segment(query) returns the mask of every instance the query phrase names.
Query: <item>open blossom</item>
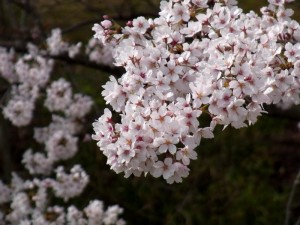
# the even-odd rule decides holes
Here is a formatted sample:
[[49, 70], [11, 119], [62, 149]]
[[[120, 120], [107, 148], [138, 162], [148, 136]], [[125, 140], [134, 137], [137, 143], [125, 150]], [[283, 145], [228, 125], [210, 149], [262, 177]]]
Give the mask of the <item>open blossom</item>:
[[0, 182], [0, 204], [5, 203], [10, 201], [11, 195], [12, 194], [10, 188], [1, 181]]
[[24, 153], [22, 162], [30, 173], [33, 174], [50, 174], [53, 168], [53, 161], [49, 158], [48, 158], [43, 154], [39, 152], [33, 153], [31, 148]]
[[179, 152], [178, 150], [176, 154], [176, 159], [178, 160], [182, 160], [182, 163], [185, 165], [189, 165], [190, 163], [190, 159], [194, 159], [193, 160], [197, 159], [197, 154], [194, 150], [187, 147], [184, 147], [186, 148], [182, 148]]
[[94, 62], [113, 67], [114, 60], [112, 55], [112, 51], [113, 47], [111, 46], [104, 45], [98, 40], [93, 38], [91, 39], [90, 39], [87, 46], [86, 47], [86, 53], [89, 57], [89, 60]]
[[167, 158], [163, 161], [165, 162], [159, 161], [155, 163], [151, 172], [151, 174], [155, 177], [163, 176], [164, 179], [167, 179], [173, 176], [175, 171], [175, 166], [174, 168], [173, 160], [171, 158]]
[[107, 102], [108, 103], [112, 105], [116, 111], [120, 111], [124, 104], [125, 100], [126, 94], [123, 90], [122, 86], [118, 84], [116, 79], [112, 76], [110, 76], [110, 82], [107, 82], [107, 84], [103, 86], [104, 90], [103, 89], [102, 94]]
[[59, 29], [54, 29], [51, 31], [51, 35], [47, 40], [47, 44], [51, 54], [56, 55], [60, 54], [61, 52], [66, 51], [68, 47], [66, 43], [62, 41], [61, 32], [61, 30]]
[[71, 169], [69, 174], [65, 172], [63, 167], [58, 167], [56, 170], [56, 180], [51, 181], [51, 187], [53, 188], [55, 196], [63, 198], [66, 202], [69, 198], [71, 198], [80, 194], [86, 186], [89, 180], [89, 178], [85, 171], [82, 169], [80, 165], [76, 165]]
[[51, 30], [51, 36], [47, 38], [47, 46], [49, 51], [51, 55], [57, 55], [62, 54], [67, 52], [70, 58], [74, 58], [79, 52], [81, 47], [81, 43], [77, 43], [76, 45], [70, 45], [66, 42], [63, 41], [62, 38], [61, 30], [58, 28]]
[[57, 132], [53, 134], [51, 138], [46, 142], [46, 150], [49, 158], [54, 161], [63, 160], [68, 159], [75, 155], [78, 149], [77, 145], [77, 141], [78, 139], [63, 131], [57, 131]]
[[[112, 77], [103, 88], [102, 94], [106, 102], [112, 106], [113, 110], [120, 114], [121, 121], [114, 120], [111, 112], [106, 109], [104, 113], [93, 125], [95, 133], [92, 137], [108, 159], [107, 162], [116, 173], [124, 172], [126, 177], [132, 175], [139, 176], [143, 173], [158, 177], [162, 176], [168, 183], [179, 182], [189, 174], [189, 162], [197, 158], [196, 148], [200, 143], [201, 138], [213, 138], [214, 128], [218, 125], [239, 128], [255, 123], [262, 114], [264, 104], [278, 103], [299, 104], [300, 85], [299, 78], [299, 53], [300, 27], [298, 23], [290, 18], [294, 11], [285, 8], [286, 0], [269, 0], [269, 6], [261, 9], [262, 16], [253, 12], [245, 13], [236, 6], [237, 0], [216, 1], [198, 0], [171, 1], [161, 1], [159, 17], [149, 21], [143, 17], [136, 18], [123, 29], [116, 29], [112, 26], [105, 26], [101, 23], [94, 25], [95, 37], [105, 46], [112, 47], [113, 55], [116, 65], [124, 68], [125, 72], [118, 80]], [[199, 122], [203, 115], [210, 119], [210, 126], [204, 126]]]
[[[33, 57], [31, 56], [26, 56], [24, 57], [19, 59], [15, 66], [16, 74], [17, 72], [19, 82], [26, 84], [32, 87], [36, 86], [39, 87], [44, 87], [49, 80], [53, 65], [53, 61], [51, 60], [46, 59], [40, 56]], [[34, 63], [31, 62], [33, 61]]]
[[42, 144], [47, 142], [55, 133], [63, 131], [64, 133], [72, 135], [74, 135], [81, 131], [82, 126], [83, 125], [77, 122], [79, 121], [73, 118], [67, 118], [63, 117], [53, 114], [52, 117], [52, 121], [48, 126], [44, 127], [38, 127], [34, 128], [34, 138], [37, 142]]
[[285, 50], [286, 50], [284, 54], [284, 55], [288, 58], [289, 62], [295, 62], [300, 59], [300, 43], [298, 43], [294, 45], [290, 44], [292, 43], [287, 43], [285, 46]]
[[6, 49], [2, 48], [0, 48], [0, 75], [4, 78], [9, 82], [12, 83], [16, 82], [18, 79], [18, 77], [15, 71], [13, 60], [15, 56], [15, 54], [13, 50], [7, 51]]
[[150, 26], [149, 22], [143, 17], [139, 17], [135, 19], [132, 22], [133, 28], [137, 33], [144, 34]]
[[83, 217], [83, 213], [74, 206], [70, 206], [69, 208], [68, 206], [67, 213], [67, 220], [68, 220], [70, 224], [75, 224], [82, 225], [86, 224], [86, 220]]
[[34, 105], [32, 101], [28, 101], [11, 99], [7, 105], [3, 110], [3, 113], [4, 117], [8, 118], [14, 125], [19, 127], [28, 125], [31, 121], [33, 116], [33, 113]]
[[179, 139], [178, 137], [174, 137], [170, 135], [164, 135], [166, 136], [156, 138], [153, 143], [155, 147], [159, 147], [158, 150], [158, 152], [162, 153], [166, 153], [167, 151], [171, 153], [171, 154], [175, 154], [176, 150], [176, 145], [179, 141]]
[[51, 111], [55, 111], [66, 110], [72, 100], [71, 98], [72, 96], [72, 92], [70, 83], [65, 80], [66, 79], [60, 78], [59, 80], [52, 82], [51, 86], [47, 89], [47, 97], [45, 101], [45, 106]]
[[84, 209], [85, 214], [87, 215], [89, 224], [97, 224], [97, 222], [102, 220], [104, 215], [104, 206], [103, 202], [98, 200], [93, 200], [95, 201], [91, 201], [88, 206]]
[[166, 180], [167, 182], [167, 183], [171, 184], [175, 182], [178, 183], [182, 182], [182, 178], [186, 178], [189, 174], [190, 169], [186, 166], [181, 163], [177, 162], [173, 165], [175, 166], [175, 170], [173, 176], [172, 176]]
[[119, 213], [120, 215], [123, 211], [124, 210], [117, 205], [113, 205], [113, 206], [108, 207], [107, 211], [104, 214], [103, 223], [106, 225], [112, 224], [121, 225], [125, 225], [125, 224], [124, 220], [120, 219], [118, 219]]
[[14, 198], [11, 204], [11, 209], [12, 207], [13, 211], [7, 215], [7, 220], [14, 224], [18, 221], [22, 219], [22, 218], [26, 218], [27, 215], [30, 214], [31, 210], [30, 201], [29, 197], [27, 196], [25, 192], [19, 192]]
[[92, 100], [89, 96], [85, 96], [81, 94], [75, 94], [73, 98], [72, 102], [66, 110], [66, 115], [67, 115], [73, 118], [83, 118], [86, 114], [90, 112], [92, 104], [93, 104]]

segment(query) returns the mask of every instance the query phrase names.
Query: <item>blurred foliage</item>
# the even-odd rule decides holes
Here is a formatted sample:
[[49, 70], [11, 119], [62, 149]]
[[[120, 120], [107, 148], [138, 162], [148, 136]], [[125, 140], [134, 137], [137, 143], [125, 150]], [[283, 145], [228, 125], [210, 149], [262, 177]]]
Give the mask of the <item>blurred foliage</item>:
[[[71, 205], [85, 206], [89, 200], [97, 198], [103, 200], [106, 205], [118, 204], [124, 208], [124, 217], [129, 224], [150, 225], [191, 225], [195, 224], [216, 225], [239, 224], [252, 225], [283, 225], [284, 221], [287, 199], [294, 179], [299, 168], [300, 153], [299, 149], [300, 135], [295, 122], [282, 118], [274, 118], [265, 114], [256, 125], [238, 130], [227, 128], [223, 131], [219, 128], [214, 139], [210, 140], [203, 140], [198, 150], [198, 160], [192, 162], [190, 174], [181, 184], [168, 185], [161, 179], [155, 179], [149, 176], [140, 178], [132, 177], [125, 179], [122, 174], [116, 175], [106, 164], [106, 159], [99, 150], [94, 141], [85, 142], [81, 145], [79, 154], [73, 159], [64, 163], [67, 167], [79, 162], [87, 171], [91, 180], [89, 185], [81, 197], [70, 200]], [[43, 31], [49, 34], [52, 28], [59, 27], [66, 31], [64, 38], [74, 41], [82, 41], [86, 43], [92, 36], [91, 26], [105, 14], [120, 18], [120, 23], [125, 23], [130, 16], [145, 15], [156, 16], [159, 8], [159, 0], [59, 0], [36, 0], [31, 2], [33, 9], [37, 12]], [[105, 102], [101, 97], [101, 85], [105, 84], [110, 74], [106, 72], [79, 66], [72, 66], [59, 62], [55, 67], [54, 78], [64, 76], [73, 83], [76, 92], [81, 92], [91, 95], [96, 101], [94, 111], [86, 122], [89, 126], [89, 132], [92, 133], [91, 123], [101, 114], [105, 106]], [[35, 20], [21, 10], [7, 4], [7, 0], [0, 0], [0, 19], [0, 34], [10, 31], [15, 33], [15, 41], [23, 35], [32, 39], [32, 29], [38, 26]], [[22, 171], [20, 161], [22, 153], [31, 143], [28, 142], [32, 133], [22, 129], [10, 128], [8, 133], [14, 133], [8, 139], [12, 146], [13, 170]], [[242, 0], [239, 5], [246, 11], [252, 9], [258, 12], [260, 7], [265, 5], [266, 1]], [[296, 0], [292, 5], [295, 12], [295, 19], [300, 20], [300, 1]], [[299, 205], [295, 204], [292, 209], [294, 218], [300, 215]], [[15, 18], [8, 19], [13, 11]], [[15, 143], [16, 136], [20, 141]]]

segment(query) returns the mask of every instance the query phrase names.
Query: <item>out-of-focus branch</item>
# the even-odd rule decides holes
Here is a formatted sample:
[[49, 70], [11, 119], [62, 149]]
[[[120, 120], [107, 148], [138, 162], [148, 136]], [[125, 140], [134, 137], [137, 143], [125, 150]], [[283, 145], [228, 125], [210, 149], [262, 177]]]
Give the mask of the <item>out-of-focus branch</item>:
[[49, 58], [50, 58], [68, 63], [74, 65], [79, 65], [88, 67], [101, 70], [105, 72], [110, 73], [116, 75], [122, 74], [122, 69], [121, 69], [117, 67], [112, 67], [101, 64], [95, 63], [85, 59], [75, 58], [71, 58], [66, 55], [60, 55], [56, 56], [50, 55], [43, 55], [44, 57]]
[[99, 19], [96, 19], [86, 20], [71, 26], [62, 30], [63, 35], [64, 33], [68, 33], [81, 28], [85, 26], [88, 26], [93, 24], [96, 23], [100, 22], [101, 19], [97, 18]]
[[[62, 30], [62, 33], [66, 33], [71, 32], [78, 29], [83, 27], [86, 26], [90, 26], [95, 23], [99, 23], [103, 18], [99, 18], [101, 17], [93, 19], [87, 20], [86, 20], [71, 26]], [[122, 22], [122, 21], [126, 22], [135, 18], [142, 15], [139, 14], [131, 14], [126, 16], [124, 15], [123, 15], [112, 16], [112, 19], [116, 20], [114, 21], [118, 21]], [[156, 14], [147, 13], [149, 14], [142, 13], [145, 18], [153, 18], [157, 16]]]
[[293, 107], [290, 109], [285, 110], [281, 109], [278, 107], [274, 105], [269, 105], [271, 106], [265, 106], [265, 108], [268, 113], [267, 115], [272, 117], [277, 118], [285, 119], [296, 122], [300, 122], [300, 110], [297, 108]]
[[[116, 67], [112, 67], [105, 65], [89, 61], [89, 60], [82, 58], [71, 58], [67, 55], [55, 55], [45, 54], [41, 54], [43, 57], [65, 62], [72, 65], [78, 65], [96, 69], [109, 73], [116, 75], [118, 75], [122, 74], [123, 70], [120, 68]], [[3, 42], [0, 41], [0, 47], [3, 47], [9, 49], [14, 49], [17, 53], [21, 53], [24, 54], [28, 53], [27, 49], [24, 47], [9, 43]]]

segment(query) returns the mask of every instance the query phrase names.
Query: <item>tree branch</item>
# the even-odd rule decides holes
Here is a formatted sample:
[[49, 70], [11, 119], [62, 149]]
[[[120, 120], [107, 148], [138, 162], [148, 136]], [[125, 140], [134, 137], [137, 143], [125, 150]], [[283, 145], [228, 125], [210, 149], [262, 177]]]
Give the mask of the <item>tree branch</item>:
[[272, 116], [270, 117], [285, 119], [296, 122], [300, 122], [300, 112], [299, 108], [295, 107], [290, 108], [285, 110], [281, 109], [275, 105], [267, 105], [269, 106], [265, 106], [265, 108], [268, 113], [267, 115]]
[[[71, 32], [77, 29], [82, 28], [82, 27], [91, 25], [95, 23], [99, 23], [100, 22], [102, 18], [96, 18], [94, 19], [86, 20], [69, 27], [62, 30], [62, 33], [66, 33]], [[141, 15], [138, 14], [132, 14], [128, 16], [122, 15], [112, 16], [110, 17], [116, 21], [124, 21], [126, 22], [135, 18]], [[143, 13], [143, 15], [146, 19], [148, 17], [152, 18], [157, 16], [158, 15], [149, 13], [147, 14]]]
[[[112, 67], [105, 65], [89, 61], [89, 60], [82, 58], [71, 58], [67, 55], [58, 55], [42, 54], [43, 57], [65, 62], [72, 65], [78, 65], [87, 67], [104, 71], [105, 72], [110, 73], [116, 75], [120, 75], [124, 72], [122, 68], [118, 67]], [[13, 49], [18, 53], [24, 54], [28, 53], [28, 50], [24, 47], [8, 43], [2, 42], [0, 40], [0, 47], [3, 47], [7, 49]]]
[[92, 62], [91, 61], [79, 58], [71, 58], [66, 55], [60, 55], [56, 56], [50, 55], [45, 54], [47, 55], [43, 55], [43, 57], [49, 58], [61, 61], [73, 65], [79, 65], [96, 69], [101, 70], [105, 72], [110, 73], [116, 75], [122, 74], [122, 69], [118, 67], [112, 67], [105, 65]]

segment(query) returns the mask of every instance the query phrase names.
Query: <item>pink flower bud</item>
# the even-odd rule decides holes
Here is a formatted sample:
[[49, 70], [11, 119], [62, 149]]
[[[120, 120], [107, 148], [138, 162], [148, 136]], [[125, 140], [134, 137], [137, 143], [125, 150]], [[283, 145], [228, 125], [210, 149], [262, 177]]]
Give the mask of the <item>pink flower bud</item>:
[[133, 22], [132, 21], [128, 21], [126, 24], [127, 26], [132, 27], [133, 26]]
[[112, 22], [109, 20], [105, 20], [101, 22], [101, 25], [105, 28], [107, 29], [112, 26]]

